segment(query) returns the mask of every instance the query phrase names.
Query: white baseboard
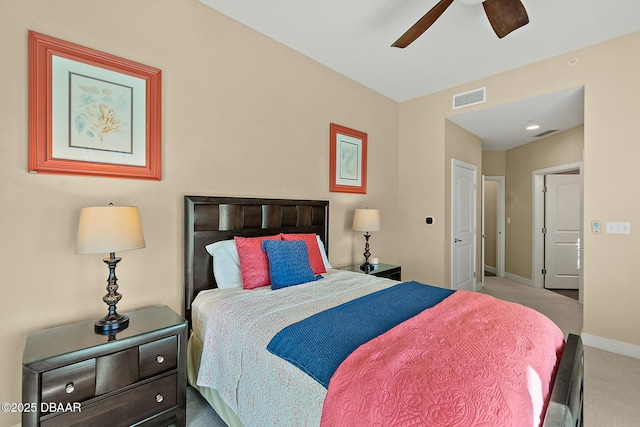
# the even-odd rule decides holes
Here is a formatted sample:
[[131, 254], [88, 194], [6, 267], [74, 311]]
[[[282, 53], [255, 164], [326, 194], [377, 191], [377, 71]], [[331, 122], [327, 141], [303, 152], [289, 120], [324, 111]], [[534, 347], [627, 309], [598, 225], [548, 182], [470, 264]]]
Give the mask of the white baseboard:
[[505, 272], [505, 276], [504, 277], [517, 282], [528, 286], [535, 287], [534, 284], [533, 280], [524, 278], [520, 276], [511, 273]]
[[581, 337], [584, 345], [619, 354], [638, 359], [640, 359], [640, 346], [635, 345], [600, 337], [584, 333], [582, 333]]
[[496, 268], [491, 266], [485, 265], [484, 267], [484, 271], [487, 272], [489, 272], [495, 275], [497, 275], [497, 270]]

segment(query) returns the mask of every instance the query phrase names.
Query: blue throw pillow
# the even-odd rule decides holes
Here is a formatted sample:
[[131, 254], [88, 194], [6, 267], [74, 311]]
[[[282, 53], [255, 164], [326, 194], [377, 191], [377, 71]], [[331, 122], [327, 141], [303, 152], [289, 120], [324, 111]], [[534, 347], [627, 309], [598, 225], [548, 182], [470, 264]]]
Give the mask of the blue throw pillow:
[[272, 290], [317, 280], [316, 279], [309, 261], [308, 253], [306, 243], [301, 240], [286, 241], [270, 240], [265, 240], [262, 244], [262, 248], [267, 254], [269, 262], [271, 285]]

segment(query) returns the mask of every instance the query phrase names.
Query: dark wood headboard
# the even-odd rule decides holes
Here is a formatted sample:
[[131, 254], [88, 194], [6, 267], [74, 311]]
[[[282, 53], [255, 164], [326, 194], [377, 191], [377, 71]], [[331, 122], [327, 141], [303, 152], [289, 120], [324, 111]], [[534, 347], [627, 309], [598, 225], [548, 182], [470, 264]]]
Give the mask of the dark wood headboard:
[[250, 198], [196, 196], [184, 196], [185, 222], [184, 240], [185, 284], [185, 317], [191, 322], [191, 303], [199, 291], [217, 287], [212, 270], [212, 259], [205, 249], [208, 244], [223, 240], [231, 239], [235, 236], [252, 237], [284, 233], [315, 233], [319, 235], [328, 254], [328, 223], [329, 201]]

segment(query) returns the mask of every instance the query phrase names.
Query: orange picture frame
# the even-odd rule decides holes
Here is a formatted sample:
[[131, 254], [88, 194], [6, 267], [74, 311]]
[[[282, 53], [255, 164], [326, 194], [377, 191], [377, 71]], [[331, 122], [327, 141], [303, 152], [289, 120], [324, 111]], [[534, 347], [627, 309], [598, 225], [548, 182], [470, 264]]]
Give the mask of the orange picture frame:
[[331, 122], [330, 127], [330, 192], [336, 192], [355, 193], [366, 194], [367, 188], [367, 134], [363, 132], [348, 128]]
[[161, 158], [161, 70], [31, 31], [29, 37], [29, 172], [158, 180], [162, 179]]

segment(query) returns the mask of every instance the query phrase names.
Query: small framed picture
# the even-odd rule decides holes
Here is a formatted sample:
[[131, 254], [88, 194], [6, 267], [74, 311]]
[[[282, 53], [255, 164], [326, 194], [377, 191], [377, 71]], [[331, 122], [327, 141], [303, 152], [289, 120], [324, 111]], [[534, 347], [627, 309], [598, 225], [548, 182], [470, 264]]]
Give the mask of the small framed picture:
[[367, 134], [362, 132], [332, 123], [330, 125], [330, 192], [336, 192], [357, 193], [366, 194], [367, 158]]
[[29, 171], [34, 172], [131, 178], [161, 180], [161, 70], [34, 32], [29, 33]]

